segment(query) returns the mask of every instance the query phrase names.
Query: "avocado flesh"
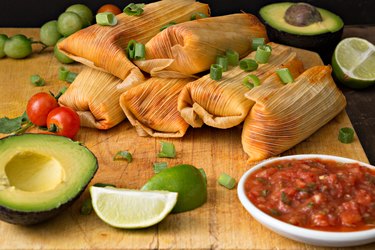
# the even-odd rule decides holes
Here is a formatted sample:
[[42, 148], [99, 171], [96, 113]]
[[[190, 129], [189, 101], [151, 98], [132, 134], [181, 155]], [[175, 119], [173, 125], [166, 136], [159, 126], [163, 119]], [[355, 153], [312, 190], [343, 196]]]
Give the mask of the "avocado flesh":
[[52, 217], [60, 212], [59, 210], [68, 206], [83, 191], [94, 175], [97, 170], [97, 161], [95, 156], [86, 148], [65, 137], [51, 135], [33, 134], [25, 134], [20, 136], [12, 136], [4, 138], [0, 140], [0, 218], [11, 223], [27, 225], [37, 223]]
[[315, 22], [309, 25], [305, 26], [297, 26], [289, 24], [285, 21], [284, 16], [287, 10], [290, 6], [295, 4], [290, 2], [284, 2], [282, 3], [277, 3], [268, 5], [263, 7], [259, 12], [260, 15], [265, 22], [273, 28], [277, 30], [286, 32], [291, 34], [312, 36], [327, 33], [331, 33], [336, 32], [343, 28], [344, 23], [340, 17], [327, 10], [319, 8], [315, 8], [319, 11], [323, 20], [322, 22]]

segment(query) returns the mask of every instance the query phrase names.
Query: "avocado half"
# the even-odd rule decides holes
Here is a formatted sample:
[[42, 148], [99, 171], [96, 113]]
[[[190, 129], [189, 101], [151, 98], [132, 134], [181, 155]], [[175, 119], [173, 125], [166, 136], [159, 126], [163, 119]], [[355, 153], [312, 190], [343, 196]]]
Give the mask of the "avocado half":
[[[335, 14], [325, 9], [312, 7], [319, 12], [321, 19], [322, 20], [309, 23], [308, 21], [306, 25], [297, 25], [286, 21], [285, 15], [289, 8], [296, 5], [296, 3], [288, 2], [269, 4], [261, 8], [259, 12], [261, 19], [265, 23], [270, 40], [276, 42], [291, 46], [314, 51], [320, 53], [332, 52], [336, 45], [341, 40], [344, 24], [341, 18]], [[296, 10], [292, 13], [295, 13], [295, 18], [301, 18], [301, 11]], [[305, 3], [297, 3], [301, 5]]]
[[55, 216], [74, 202], [84, 190], [97, 171], [98, 165], [95, 155], [87, 148], [65, 137], [53, 135], [41, 134], [26, 134], [17, 136], [11, 136], [0, 139], [0, 219], [13, 224], [28, 225], [36, 224], [51, 218]]

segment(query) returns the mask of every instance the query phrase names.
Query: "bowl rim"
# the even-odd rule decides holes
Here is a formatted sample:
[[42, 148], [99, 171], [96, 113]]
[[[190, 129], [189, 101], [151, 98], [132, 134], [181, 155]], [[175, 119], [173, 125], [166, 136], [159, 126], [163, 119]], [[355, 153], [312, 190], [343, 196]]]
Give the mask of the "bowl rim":
[[[317, 158], [333, 160], [346, 163], [358, 163], [363, 166], [368, 168], [375, 169], [375, 166], [363, 162], [348, 158], [338, 156], [321, 154], [300, 154], [296, 155], [292, 155], [270, 158], [255, 165], [244, 173], [240, 179], [237, 188], [237, 194], [241, 203], [254, 219], [258, 220], [262, 224], [267, 223], [267, 225], [271, 225], [278, 230], [301, 238], [306, 238], [318, 240], [341, 241], [360, 241], [375, 237], [375, 228], [351, 232], [338, 232], [324, 231], [304, 228], [287, 223], [277, 219], [267, 214], [255, 206], [246, 196], [244, 186], [245, 182], [249, 175], [258, 169], [268, 164], [278, 160], [297, 159], [304, 159]], [[330, 238], [322, 238], [322, 236], [328, 237]]]

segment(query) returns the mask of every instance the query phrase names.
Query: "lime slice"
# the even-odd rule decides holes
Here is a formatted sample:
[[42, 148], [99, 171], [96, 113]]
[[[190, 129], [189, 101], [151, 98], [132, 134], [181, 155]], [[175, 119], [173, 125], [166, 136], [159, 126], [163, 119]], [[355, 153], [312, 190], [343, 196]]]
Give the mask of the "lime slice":
[[114, 227], [131, 229], [132, 228], [145, 228], [157, 224], [166, 217], [176, 204], [178, 194], [174, 192], [160, 191], [145, 191], [121, 189], [116, 188], [91, 186], [90, 191], [93, 208], [98, 217], [108, 224]]
[[332, 60], [332, 64], [334, 73], [338, 80], [343, 84], [347, 86], [352, 88], [359, 89], [367, 87], [375, 83], [375, 46], [367, 40], [361, 38], [354, 37], [350, 38], [347, 38], [341, 41], [337, 46], [334, 52]]

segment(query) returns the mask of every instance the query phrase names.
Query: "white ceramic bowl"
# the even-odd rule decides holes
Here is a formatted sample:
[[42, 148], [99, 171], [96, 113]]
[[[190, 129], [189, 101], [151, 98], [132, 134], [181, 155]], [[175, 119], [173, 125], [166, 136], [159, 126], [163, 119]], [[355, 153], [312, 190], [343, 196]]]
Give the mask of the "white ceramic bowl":
[[292, 225], [281, 221], [270, 216], [259, 209], [246, 197], [244, 185], [246, 180], [251, 173], [260, 168], [272, 162], [284, 159], [301, 159], [316, 158], [332, 160], [345, 163], [358, 163], [366, 167], [375, 169], [374, 166], [350, 159], [328, 155], [306, 154], [304, 155], [296, 155], [274, 158], [264, 161], [248, 170], [241, 178], [238, 184], [237, 191], [239, 199], [242, 204], [249, 213], [259, 222], [271, 230], [281, 235], [293, 240], [313, 245], [320, 246], [340, 247], [355, 246], [370, 243], [375, 241], [375, 229], [371, 229], [353, 232], [330, 232], [308, 229]]

